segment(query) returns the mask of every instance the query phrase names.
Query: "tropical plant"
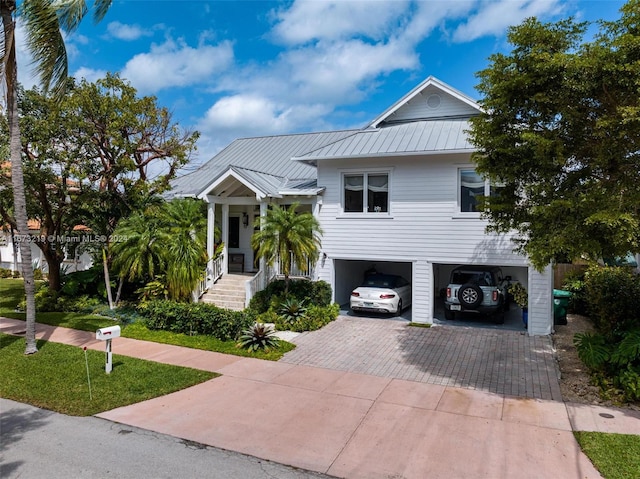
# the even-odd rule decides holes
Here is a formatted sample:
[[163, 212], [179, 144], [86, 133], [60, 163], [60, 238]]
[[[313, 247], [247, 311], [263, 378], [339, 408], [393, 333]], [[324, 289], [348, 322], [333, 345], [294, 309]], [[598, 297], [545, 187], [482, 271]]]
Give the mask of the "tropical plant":
[[285, 300], [280, 306], [278, 310], [279, 314], [287, 324], [291, 324], [296, 323], [300, 319], [306, 314], [307, 310], [304, 300], [299, 300], [295, 298], [291, 297]]
[[[54, 91], [64, 88], [68, 68], [67, 57], [62, 30], [69, 33], [75, 30], [89, 11], [85, 0], [71, 0], [63, 2], [55, 2], [44, 0], [23, 0], [18, 11], [17, 0], [0, 0], [0, 16], [2, 23], [3, 35], [0, 40], [0, 50], [2, 54], [2, 74], [5, 86], [4, 90], [9, 132], [9, 150], [11, 166], [11, 175], [14, 199], [14, 221], [11, 225], [22, 239], [27, 238], [28, 234], [26, 200], [21, 153], [21, 138], [18, 114], [18, 67], [16, 53], [16, 18], [19, 14], [26, 33], [27, 46], [34, 59], [35, 68], [46, 90], [53, 85]], [[26, 302], [26, 337], [25, 355], [37, 352], [35, 333], [35, 283], [31, 263], [32, 262], [30, 244], [22, 240], [20, 245]], [[112, 0], [95, 0], [94, 17], [95, 21], [99, 21], [105, 16]]]
[[[205, 206], [202, 201], [187, 198], [170, 201], [134, 214], [121, 222], [113, 237], [123, 240], [112, 245], [113, 263], [121, 278], [130, 281], [150, 281], [159, 280], [158, 275], [162, 275], [169, 298], [177, 300], [189, 300], [203, 272], [207, 262], [206, 245], [206, 219]], [[145, 292], [144, 287], [140, 292]]]
[[267, 350], [278, 347], [279, 343], [279, 339], [275, 335], [276, 332], [272, 325], [263, 323], [254, 323], [254, 325], [248, 329], [244, 330], [240, 338], [240, 346], [250, 351]]
[[288, 208], [277, 206], [270, 208], [265, 215], [260, 218], [260, 229], [252, 236], [251, 245], [257, 252], [257, 257], [263, 257], [268, 265], [272, 265], [278, 260], [285, 279], [285, 292], [288, 292], [290, 271], [293, 261], [301, 271], [307, 271], [308, 263], [317, 261], [320, 249], [320, 236], [322, 232], [318, 221], [310, 212], [298, 213], [297, 211], [299, 204], [295, 203]]
[[508, 287], [508, 291], [512, 296], [517, 305], [523, 309], [527, 309], [528, 305], [528, 293], [522, 284], [518, 282], [513, 282]]
[[588, 367], [595, 370], [602, 370], [611, 356], [611, 348], [607, 343], [605, 337], [597, 333], [577, 333], [574, 338], [574, 342], [580, 360]]

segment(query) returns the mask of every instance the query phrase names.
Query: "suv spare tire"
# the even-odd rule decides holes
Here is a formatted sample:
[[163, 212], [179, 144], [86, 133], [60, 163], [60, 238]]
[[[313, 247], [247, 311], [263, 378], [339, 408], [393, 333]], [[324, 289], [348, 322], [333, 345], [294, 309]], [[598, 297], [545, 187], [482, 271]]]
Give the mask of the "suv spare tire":
[[461, 304], [466, 308], [472, 309], [478, 306], [482, 303], [483, 299], [483, 292], [481, 288], [474, 284], [468, 283], [461, 286], [458, 291], [458, 298]]

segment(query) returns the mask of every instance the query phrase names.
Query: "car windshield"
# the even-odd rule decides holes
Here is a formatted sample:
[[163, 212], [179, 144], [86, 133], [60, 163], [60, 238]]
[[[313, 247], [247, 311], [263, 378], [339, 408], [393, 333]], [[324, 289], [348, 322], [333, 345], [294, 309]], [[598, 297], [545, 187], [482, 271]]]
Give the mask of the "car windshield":
[[494, 283], [492, 275], [490, 272], [480, 272], [476, 271], [472, 272], [468, 271], [455, 271], [452, 276], [452, 284], [461, 284], [470, 283], [479, 285], [484, 286], [494, 286]]
[[362, 286], [368, 287], [387, 288], [394, 288], [397, 283], [397, 277], [385, 275], [373, 275], [366, 278]]

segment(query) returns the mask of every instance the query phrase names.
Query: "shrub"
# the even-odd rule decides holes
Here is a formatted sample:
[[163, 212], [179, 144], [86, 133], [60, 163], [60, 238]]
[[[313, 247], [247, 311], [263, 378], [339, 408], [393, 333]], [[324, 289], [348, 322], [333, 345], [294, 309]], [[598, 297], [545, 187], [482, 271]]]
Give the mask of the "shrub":
[[277, 348], [279, 344], [279, 340], [275, 335], [275, 331], [271, 325], [267, 325], [263, 323], [254, 323], [251, 327], [243, 331], [240, 337], [240, 346], [251, 351], [263, 350], [267, 351], [273, 348]]
[[258, 314], [263, 313], [273, 307], [277, 307], [282, 303], [288, 299], [293, 298], [299, 301], [303, 301], [311, 305], [326, 306], [330, 305], [332, 292], [330, 286], [326, 281], [291, 280], [289, 286], [289, 292], [285, 299], [285, 280], [278, 280], [272, 282], [263, 290], [255, 294], [250, 302], [249, 307]]
[[149, 329], [164, 330], [191, 335], [200, 334], [213, 336], [221, 340], [235, 340], [253, 321], [253, 315], [240, 311], [234, 311], [220, 308], [204, 303], [181, 303], [165, 300], [156, 300], [141, 304], [138, 309], [139, 314], [145, 318], [145, 324]]
[[317, 306], [313, 305], [308, 307], [304, 316], [291, 323], [285, 321], [282, 316], [278, 316], [275, 322], [277, 330], [289, 330], [297, 332], [312, 331], [319, 329], [336, 319], [340, 310], [339, 305], [334, 303], [334, 304], [327, 306]]
[[95, 266], [87, 270], [74, 272], [67, 274], [62, 277], [62, 283], [61, 294], [72, 297], [82, 295], [87, 295], [94, 296], [101, 295], [104, 289], [104, 280], [102, 266]]
[[585, 276], [585, 272], [576, 270], [568, 273], [565, 277], [562, 285], [562, 289], [571, 292], [572, 294], [569, 300], [569, 309], [572, 313], [584, 315], [587, 315], [586, 286], [584, 278]]
[[10, 269], [0, 268], [0, 278], [8, 278], [12, 277], [12, 273]]
[[[34, 297], [35, 303], [36, 311], [47, 312], [59, 312], [64, 311], [62, 302], [58, 300], [59, 296], [58, 292], [50, 290], [46, 284], [42, 283], [37, 289]], [[18, 304], [17, 309], [22, 311], [26, 311], [26, 297]]]
[[616, 382], [622, 391], [626, 400], [631, 401], [640, 401], [640, 368], [633, 368], [630, 366], [624, 370], [617, 376], [617, 380]]
[[589, 315], [594, 322], [597, 329], [606, 336], [612, 336], [619, 340], [625, 332], [640, 326], [640, 321], [637, 313], [640, 309], [640, 277], [632, 272], [629, 268], [621, 267], [592, 267], [585, 273], [585, 291]]
[[38, 268], [36, 270], [35, 268], [33, 272], [34, 274], [34, 280], [39, 281], [39, 280], [43, 280], [44, 276], [42, 270]]

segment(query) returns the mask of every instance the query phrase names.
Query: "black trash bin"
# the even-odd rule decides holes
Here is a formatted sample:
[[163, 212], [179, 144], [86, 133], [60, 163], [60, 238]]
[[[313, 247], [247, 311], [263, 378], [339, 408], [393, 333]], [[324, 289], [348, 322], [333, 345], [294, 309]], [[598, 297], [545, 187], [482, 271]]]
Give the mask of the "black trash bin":
[[559, 325], [567, 325], [567, 313], [569, 302], [572, 293], [568, 291], [553, 289], [554, 299], [554, 324]]

